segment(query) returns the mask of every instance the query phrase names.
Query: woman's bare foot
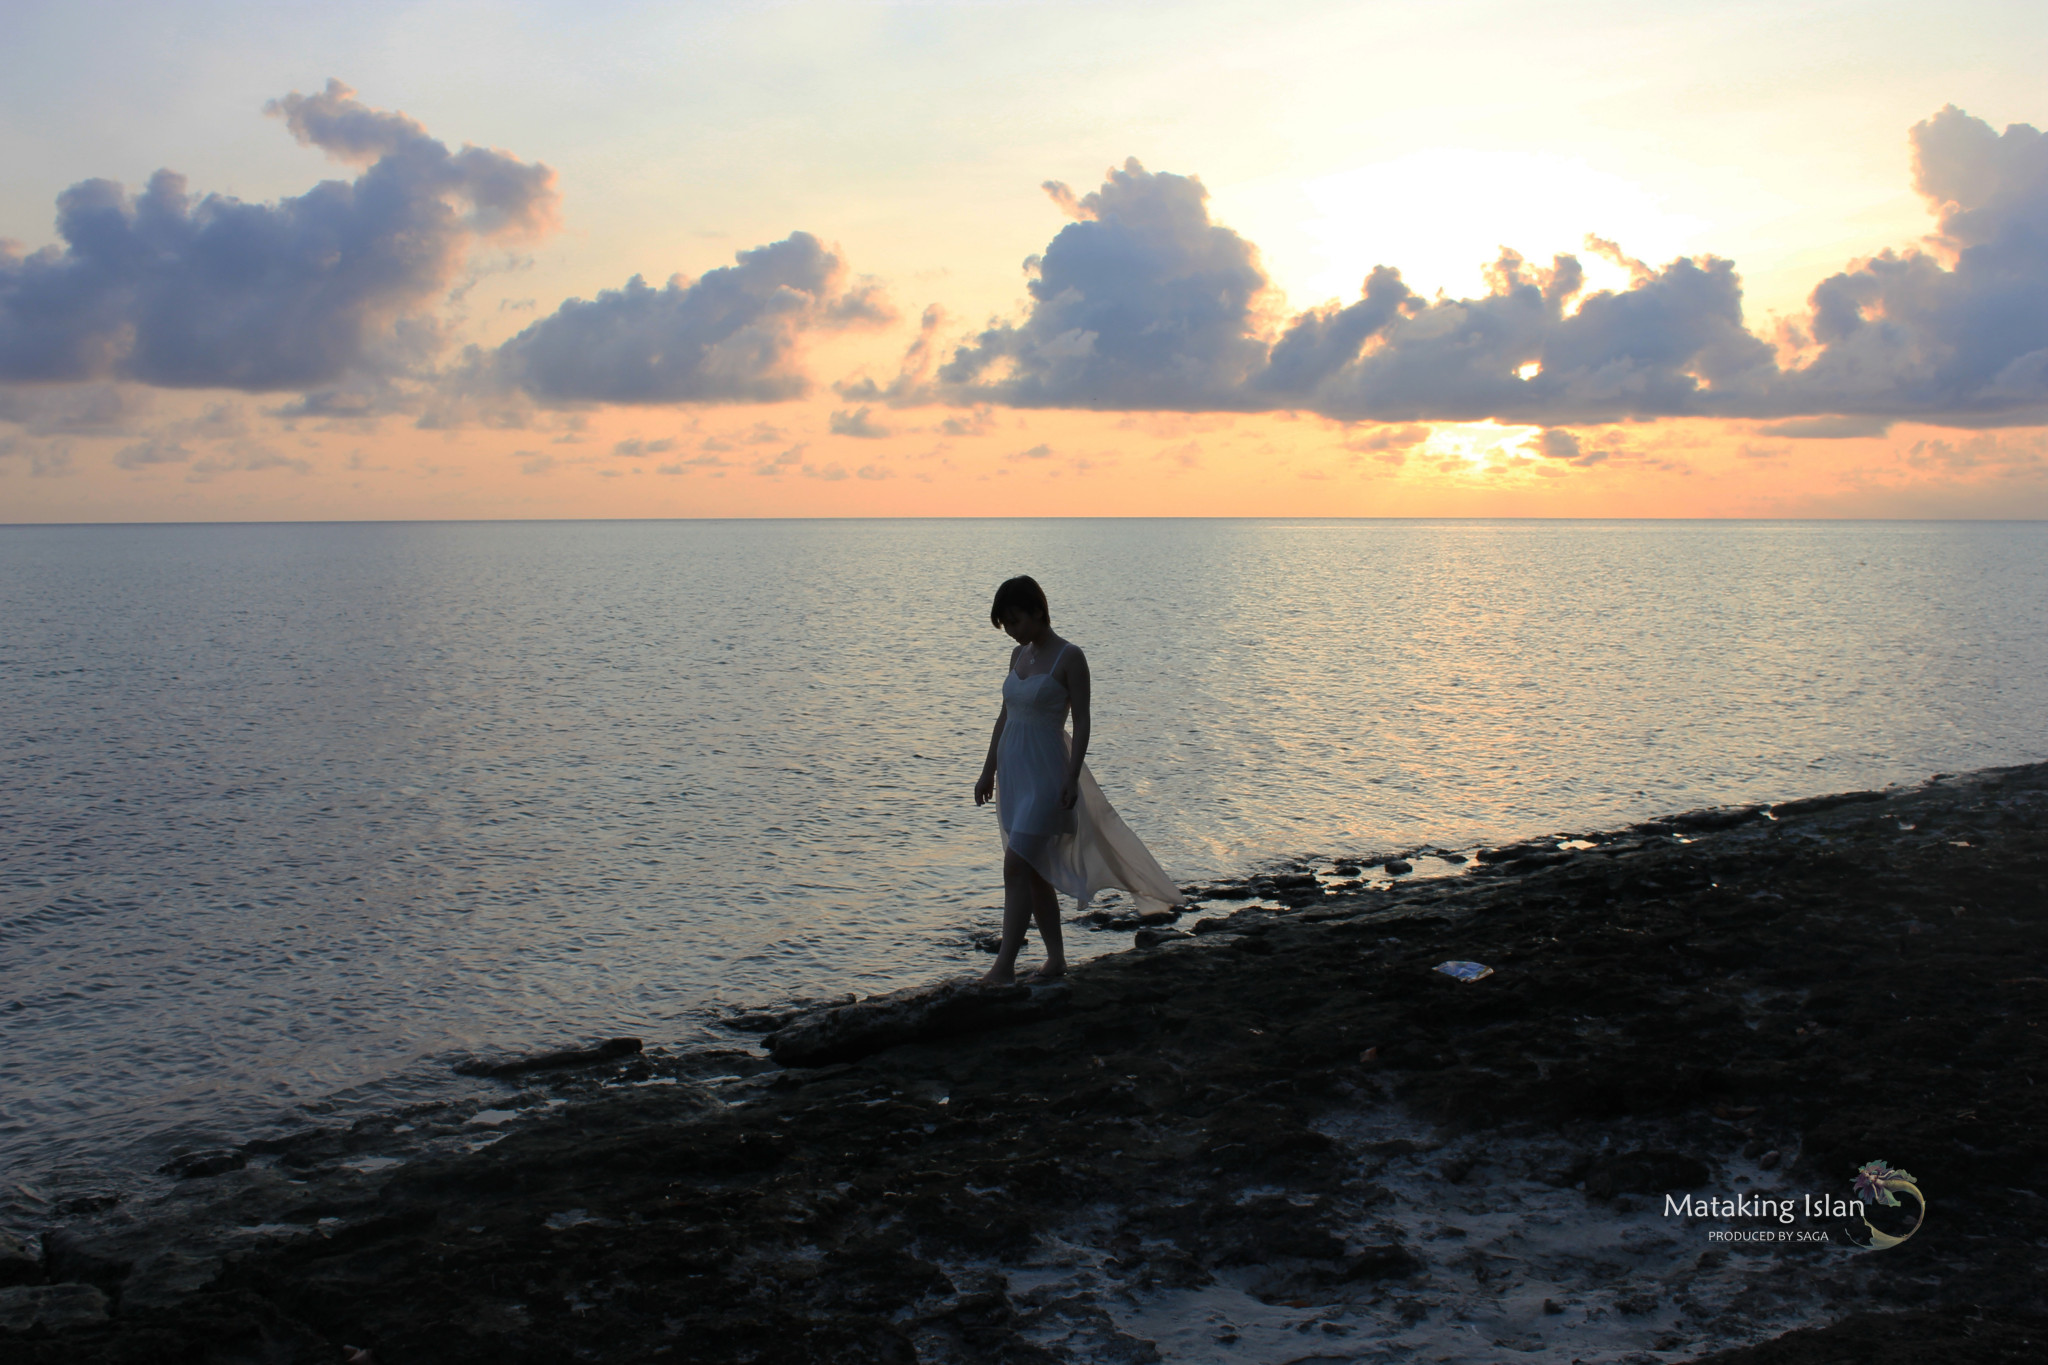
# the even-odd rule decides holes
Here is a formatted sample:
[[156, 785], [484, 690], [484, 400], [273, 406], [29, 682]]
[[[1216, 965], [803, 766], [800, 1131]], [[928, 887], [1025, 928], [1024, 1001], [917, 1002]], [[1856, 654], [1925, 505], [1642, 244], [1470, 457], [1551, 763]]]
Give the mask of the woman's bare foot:
[[1013, 984], [1016, 979], [1014, 971], [1011, 967], [1004, 966], [992, 968], [980, 978], [979, 984], [997, 986]]
[[1063, 978], [1066, 974], [1066, 968], [1063, 961], [1057, 963], [1049, 962], [1043, 965], [1028, 975], [1026, 980], [1037, 981], [1045, 981]]

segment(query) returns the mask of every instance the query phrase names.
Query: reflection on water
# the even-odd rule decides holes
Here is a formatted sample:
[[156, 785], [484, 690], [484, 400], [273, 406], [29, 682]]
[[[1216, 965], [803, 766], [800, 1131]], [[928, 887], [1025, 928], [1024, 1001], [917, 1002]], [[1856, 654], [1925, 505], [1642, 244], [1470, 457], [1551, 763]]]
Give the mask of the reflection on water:
[[2037, 722], [2048, 694], [2048, 532], [2041, 525], [1418, 522], [857, 522], [0, 528], [0, 698], [8, 778], [0, 788], [0, 1165], [157, 1160], [168, 1141], [228, 1141], [304, 1112], [445, 1092], [455, 1051], [544, 1046], [628, 1031], [667, 1044], [711, 1040], [713, 1007], [887, 986], [977, 964], [966, 931], [993, 924], [1000, 895], [993, 812], [970, 803], [1008, 648], [985, 614], [995, 583], [1023, 571], [1047, 584], [1059, 629], [1089, 650], [1097, 681], [1093, 768], [1128, 821], [1183, 881], [1229, 879], [1275, 859], [1352, 857], [1585, 830], [1701, 803], [1781, 798], [2044, 756]]

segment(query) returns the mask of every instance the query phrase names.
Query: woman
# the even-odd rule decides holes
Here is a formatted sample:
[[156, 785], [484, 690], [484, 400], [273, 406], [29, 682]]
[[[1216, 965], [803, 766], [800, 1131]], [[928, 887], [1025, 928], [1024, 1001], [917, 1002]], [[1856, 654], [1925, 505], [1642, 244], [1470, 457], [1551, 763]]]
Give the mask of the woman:
[[[1004, 848], [1005, 907], [1001, 947], [983, 982], [1002, 985], [1014, 980], [1015, 961], [1031, 919], [1036, 919], [1047, 954], [1038, 979], [1063, 976], [1065, 964], [1056, 889], [1076, 898], [1078, 910], [1103, 888], [1116, 887], [1133, 894], [1143, 910], [1181, 905], [1183, 897], [1155, 860], [1110, 807], [1084, 763], [1090, 736], [1090, 677], [1085, 654], [1052, 631], [1045, 594], [1033, 578], [1022, 576], [1004, 581], [995, 595], [990, 620], [1017, 641], [1003, 686], [1003, 704], [973, 796], [978, 807], [996, 793]], [[1074, 716], [1071, 740], [1063, 728], [1068, 711]]]

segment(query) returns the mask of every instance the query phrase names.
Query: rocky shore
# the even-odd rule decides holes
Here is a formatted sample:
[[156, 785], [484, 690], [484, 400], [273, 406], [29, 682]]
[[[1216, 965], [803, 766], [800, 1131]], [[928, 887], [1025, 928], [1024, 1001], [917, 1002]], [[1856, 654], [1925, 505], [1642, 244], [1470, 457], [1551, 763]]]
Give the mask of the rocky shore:
[[[0, 1350], [17, 1362], [629, 1362], [1444, 1361], [2034, 1362], [2047, 1350], [2048, 1187], [2041, 1136], [2048, 1129], [2048, 764], [1533, 841], [1459, 865], [1432, 849], [1398, 860], [1320, 860], [1245, 888], [1253, 907], [1105, 929], [1135, 943], [1054, 985], [981, 992], [958, 983], [890, 999], [740, 1018], [731, 1050], [670, 1055], [621, 1040], [497, 1067], [502, 1103], [441, 1105], [167, 1162], [167, 1194], [61, 1198], [23, 1186], [5, 1194], [16, 1236], [0, 1237]], [[1898, 1246], [1858, 1249], [1913, 1227], [1914, 1201], [1844, 1216], [1858, 1170], [1876, 1160], [1909, 1175], [1926, 1202], [1925, 1222]]]

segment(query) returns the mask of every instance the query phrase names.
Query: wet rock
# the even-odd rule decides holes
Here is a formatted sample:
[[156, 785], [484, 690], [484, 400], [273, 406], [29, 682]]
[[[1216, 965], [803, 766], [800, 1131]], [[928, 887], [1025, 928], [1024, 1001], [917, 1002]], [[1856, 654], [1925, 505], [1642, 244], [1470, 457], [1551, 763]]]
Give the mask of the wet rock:
[[588, 1066], [618, 1060], [642, 1052], [642, 1041], [637, 1038], [624, 1037], [609, 1039], [592, 1048], [559, 1050], [528, 1057], [493, 1062], [474, 1060], [458, 1064], [454, 1069], [460, 1075], [503, 1077], [534, 1071]]
[[1335, 865], [1331, 870], [1333, 875], [1348, 877], [1360, 875], [1362, 868], [1358, 863], [1345, 862]]
[[1765, 808], [1761, 804], [1723, 807], [1703, 808], [1664, 817], [1657, 823], [1681, 832], [1704, 832], [1732, 828], [1760, 818]]
[[132, 1267], [133, 1256], [107, 1242], [89, 1239], [67, 1228], [55, 1228], [43, 1234], [43, 1258], [50, 1280], [94, 1283], [112, 1288], [125, 1279]]
[[1470, 860], [1466, 855], [1455, 853], [1443, 853], [1438, 855], [1442, 861], [1454, 865], [1464, 865]]
[[1705, 1162], [1679, 1152], [1646, 1149], [1615, 1156], [1601, 1157], [1592, 1162], [1584, 1179], [1588, 1198], [1609, 1199], [1622, 1194], [1656, 1194], [1673, 1191], [1695, 1189], [1707, 1183], [1711, 1174]]
[[1574, 856], [1573, 851], [1560, 849], [1533, 853], [1513, 860], [1509, 866], [1515, 871], [1525, 871], [1569, 862]]
[[66, 1284], [26, 1286], [0, 1290], [0, 1332], [15, 1334], [38, 1329], [53, 1332], [105, 1323], [109, 1320], [108, 1299], [101, 1290], [90, 1285]]
[[125, 1196], [123, 1192], [107, 1190], [84, 1193], [57, 1201], [52, 1207], [52, 1212], [59, 1217], [77, 1217], [103, 1212], [121, 1203]]
[[31, 1244], [0, 1230], [0, 1286], [10, 1286], [33, 1282], [42, 1278], [42, 1261]]
[[241, 1169], [247, 1165], [248, 1157], [246, 1151], [230, 1149], [208, 1149], [179, 1155], [158, 1168], [158, 1173], [170, 1175], [179, 1179], [203, 1178]]
[[1865, 790], [1812, 797], [1773, 804], [1769, 810], [1774, 819], [1782, 819], [1818, 813], [1852, 804], [1878, 802], [1886, 799], [1891, 793]]
[[1383, 866], [1386, 873], [1393, 876], [1399, 876], [1409, 874], [1414, 870], [1411, 863], [1402, 859], [1394, 859], [1386, 862]]
[[346, 1130], [336, 1129], [309, 1129], [279, 1137], [255, 1139], [244, 1144], [241, 1150], [250, 1155], [284, 1155], [318, 1144], [335, 1140]]
[[1292, 890], [1316, 888], [1320, 885], [1315, 876], [1309, 873], [1282, 873], [1273, 875], [1268, 879], [1275, 888], [1282, 890]]
[[1148, 948], [1164, 942], [1194, 937], [1191, 933], [1173, 928], [1144, 928], [1137, 932], [1134, 939], [1135, 946], [1139, 948]]
[[899, 1044], [1010, 1025], [1048, 1016], [1064, 1007], [1071, 991], [1064, 981], [986, 986], [970, 979], [955, 979], [931, 985], [906, 989], [803, 1015], [763, 1040], [774, 1060], [785, 1066], [811, 1067], [850, 1061]]
[[1494, 864], [1510, 862], [1537, 854], [1555, 852], [1555, 843], [1540, 841], [1514, 844], [1495, 848], [1479, 849], [1475, 856], [1481, 864]]
[[[757, 1033], [773, 1032], [787, 1022], [791, 1014], [766, 1011], [754, 1011], [728, 1017], [721, 1021], [724, 1027], [742, 1032]], [[993, 952], [999, 948], [1000, 934], [972, 934], [972, 940], [976, 947], [984, 951]]]
[[1157, 927], [1173, 924], [1180, 916], [1180, 911], [1172, 909], [1141, 912], [1137, 917], [1138, 923], [1144, 927]]
[[124, 1313], [140, 1308], [167, 1307], [188, 1296], [205, 1288], [220, 1276], [223, 1264], [219, 1257], [195, 1255], [176, 1250], [165, 1250], [140, 1260], [121, 1287], [120, 1302]]
[[1373, 1282], [1408, 1277], [1425, 1269], [1424, 1263], [1406, 1248], [1396, 1244], [1371, 1246], [1331, 1264], [1317, 1264], [1275, 1271], [1254, 1280], [1248, 1291], [1264, 1302], [1321, 1304], [1341, 1302], [1378, 1291]]
[[1192, 927], [1193, 934], [1202, 935], [1227, 931], [1232, 928], [1228, 920], [1222, 917], [1211, 916], [1198, 919]]

